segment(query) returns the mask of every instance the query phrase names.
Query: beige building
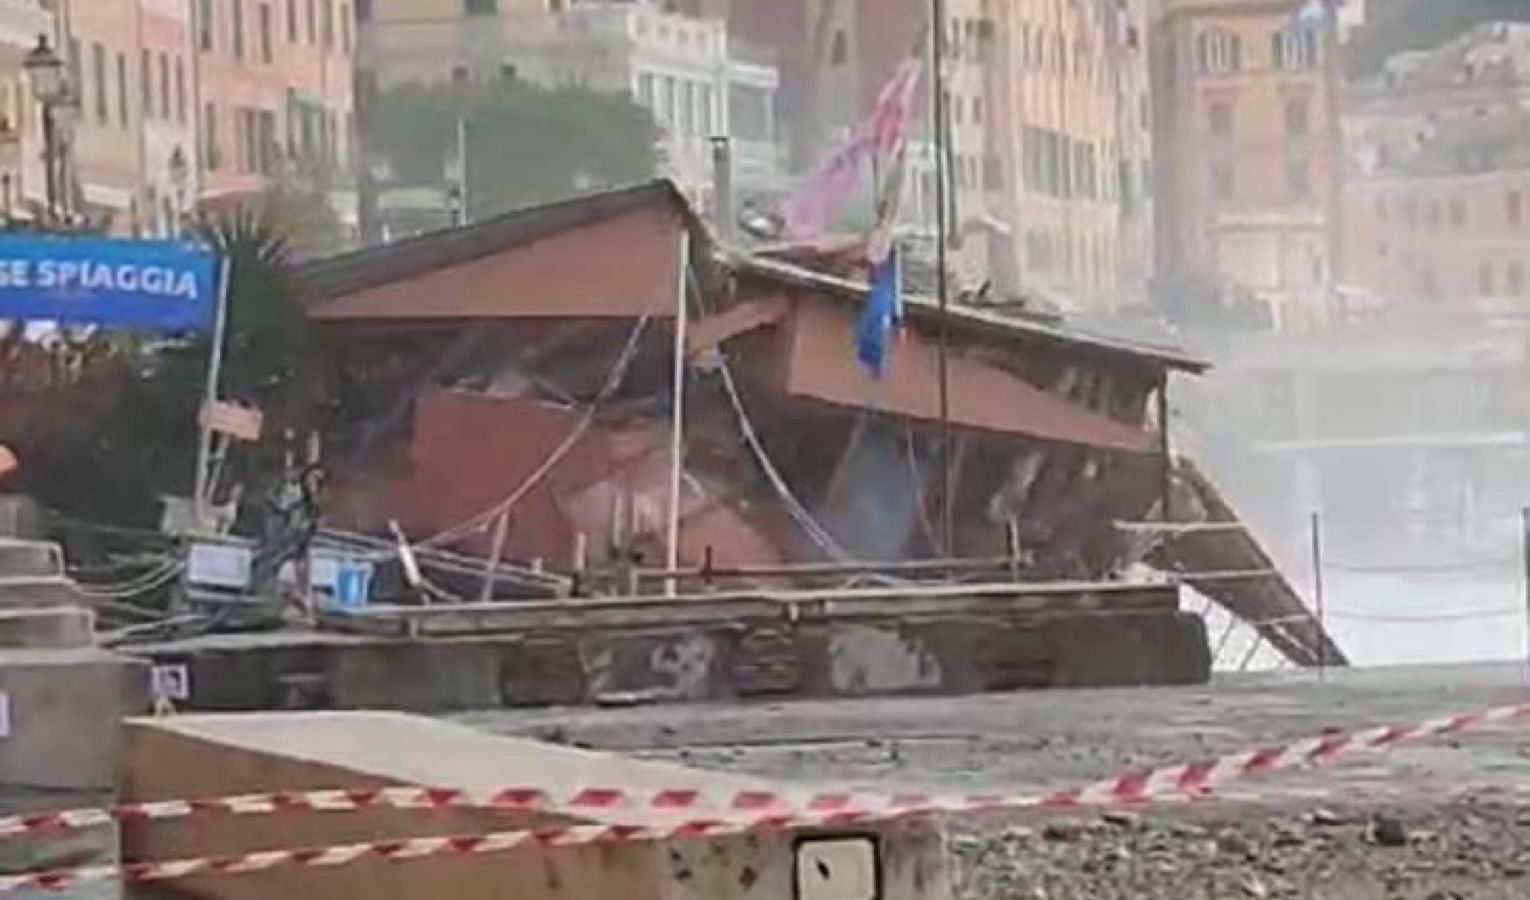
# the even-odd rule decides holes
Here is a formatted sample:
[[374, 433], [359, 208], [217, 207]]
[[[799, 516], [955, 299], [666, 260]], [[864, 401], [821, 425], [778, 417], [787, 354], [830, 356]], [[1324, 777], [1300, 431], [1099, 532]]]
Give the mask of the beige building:
[[1153, 32], [1156, 257], [1157, 274], [1171, 284], [1199, 283], [1239, 289], [1269, 304], [1274, 321], [1286, 326], [1321, 318], [1338, 249], [1340, 170], [1333, 102], [1335, 74], [1327, 50], [1330, 34], [1319, 15], [1315, 23], [1300, 22], [1298, 0], [1161, 0]]
[[1145, 286], [1148, 213], [1143, 182], [1151, 151], [1148, 127], [1146, 8], [1140, 0], [1087, 4], [1054, 1], [998, 4], [996, 60], [985, 88], [989, 98], [989, 163], [997, 167], [986, 175], [990, 198], [998, 198], [994, 212], [1011, 226], [1022, 283], [1061, 294], [1088, 308], [1113, 308], [1141, 300]]
[[31, 86], [23, 71], [22, 59], [35, 45], [40, 34], [56, 40], [54, 15], [43, 0], [0, 0], [0, 214], [7, 218], [28, 214], [29, 209], [39, 207], [45, 202], [45, 174], [42, 164], [43, 144], [39, 109]]
[[1346, 281], [1365, 290], [1379, 305], [1414, 302], [1447, 304], [1459, 308], [1481, 301], [1530, 297], [1530, 62], [1530, 25], [1489, 22], [1439, 47], [1394, 57], [1379, 76], [1352, 89], [1345, 122], [1349, 153]]

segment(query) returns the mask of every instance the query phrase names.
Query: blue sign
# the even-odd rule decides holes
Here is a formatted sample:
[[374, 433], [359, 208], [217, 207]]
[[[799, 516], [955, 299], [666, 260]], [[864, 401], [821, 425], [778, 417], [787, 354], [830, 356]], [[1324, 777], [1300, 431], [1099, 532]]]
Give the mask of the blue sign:
[[26, 235], [0, 235], [0, 320], [48, 320], [64, 325], [93, 325], [109, 328], [170, 333], [201, 331], [211, 327], [218, 298], [217, 257], [205, 248], [171, 241], [132, 241], [97, 238]]

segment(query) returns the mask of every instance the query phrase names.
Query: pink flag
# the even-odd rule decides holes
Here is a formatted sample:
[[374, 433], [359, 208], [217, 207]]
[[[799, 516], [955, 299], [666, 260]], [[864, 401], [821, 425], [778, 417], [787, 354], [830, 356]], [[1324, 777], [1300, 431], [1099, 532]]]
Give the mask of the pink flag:
[[920, 63], [911, 59], [899, 67], [893, 78], [880, 90], [874, 109], [847, 142], [835, 150], [800, 186], [787, 203], [784, 210], [788, 231], [794, 237], [815, 237], [828, 229], [854, 194], [868, 160], [874, 157], [885, 162], [894, 162], [902, 154], [914, 118], [916, 93], [920, 75]]
[[870, 141], [859, 135], [829, 156], [799, 187], [786, 203], [784, 216], [788, 233], [795, 237], [813, 237], [823, 234], [827, 230], [854, 192], [861, 175], [865, 161], [870, 157], [873, 147]]

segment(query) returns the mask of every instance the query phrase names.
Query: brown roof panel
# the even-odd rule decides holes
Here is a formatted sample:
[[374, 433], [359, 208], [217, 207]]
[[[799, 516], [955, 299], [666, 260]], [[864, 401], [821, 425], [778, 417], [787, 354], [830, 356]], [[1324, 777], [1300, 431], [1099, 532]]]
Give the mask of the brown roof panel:
[[[854, 322], [844, 311], [823, 303], [804, 300], [797, 305], [792, 317], [786, 386], [788, 394], [843, 406], [868, 408], [924, 421], [940, 420], [936, 347], [911, 329], [894, 337], [884, 377], [875, 380], [854, 357], [852, 348]], [[1155, 445], [1150, 433], [1091, 411], [1034, 386], [1004, 370], [954, 354], [949, 357], [950, 413], [952, 422], [960, 427], [1125, 452], [1146, 452]]]
[[695, 217], [671, 181], [660, 180], [631, 187], [519, 210], [477, 223], [347, 253], [303, 265], [293, 273], [301, 294], [316, 320], [419, 319], [524, 316], [592, 316], [668, 314], [674, 305], [676, 236], [682, 226], [694, 229]]

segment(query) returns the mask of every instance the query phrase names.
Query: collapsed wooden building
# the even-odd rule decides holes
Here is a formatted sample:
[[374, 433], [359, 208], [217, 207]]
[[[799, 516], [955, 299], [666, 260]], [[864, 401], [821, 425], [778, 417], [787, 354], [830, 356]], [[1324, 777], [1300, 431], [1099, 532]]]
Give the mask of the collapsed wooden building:
[[[1019, 582], [1114, 582], [1143, 558], [1170, 571], [1246, 570], [1269, 565], [1255, 545], [1195, 544], [1177, 557], [1177, 541], [1148, 546], [1117, 524], [1161, 519], [1179, 506], [1230, 517], [1222, 501], [1184, 502], [1213, 488], [1177, 478], [1160, 425], [1171, 376], [1203, 372], [1204, 364], [1174, 349], [1091, 333], [1050, 318], [907, 297], [882, 378], [866, 373], [851, 350], [866, 285], [786, 252], [751, 252], [717, 240], [669, 183], [661, 181], [553, 204], [308, 264], [297, 275], [309, 309], [345, 373], [326, 438], [330, 522], [339, 529], [382, 536], [394, 524], [419, 545], [581, 575], [583, 591], [613, 590], [597, 573], [626, 572], [630, 590], [644, 574], [691, 589], [720, 577], [740, 589], [756, 574], [796, 571], [797, 576], [931, 566], [960, 571], [953, 558], [1003, 561], [1002, 576]], [[1300, 665], [1343, 662], [1293, 592], [1208, 582], [1212, 594]], [[683, 453], [677, 518], [671, 523], [671, 449], [678, 434]], [[939, 342], [947, 342], [948, 417], [942, 417]], [[951, 546], [944, 546], [943, 484], [953, 485]], [[951, 428], [951, 479], [942, 478], [943, 422]], [[676, 380], [683, 385], [679, 429], [673, 416]]]

